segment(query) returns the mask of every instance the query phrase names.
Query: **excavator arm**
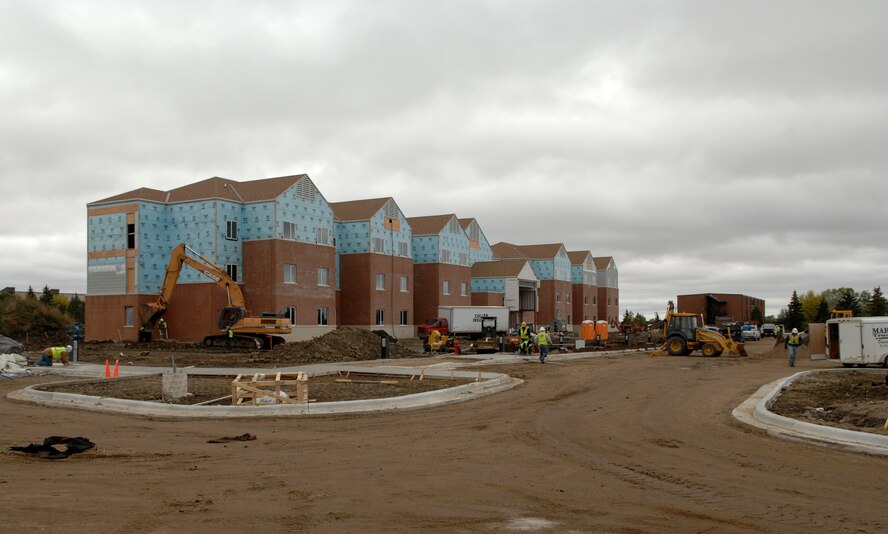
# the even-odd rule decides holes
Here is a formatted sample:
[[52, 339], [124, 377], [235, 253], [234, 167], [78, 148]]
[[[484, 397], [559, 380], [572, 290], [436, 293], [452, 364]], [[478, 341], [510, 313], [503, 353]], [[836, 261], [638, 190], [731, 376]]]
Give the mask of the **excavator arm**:
[[[224, 268], [219, 266], [182, 242], [172, 250], [171, 255], [159, 296], [155, 302], [143, 304], [140, 310], [140, 316], [144, 329], [150, 332], [167, 310], [176, 286], [183, 264], [187, 264], [207, 277], [226, 290], [230, 307], [243, 308], [245, 303], [242, 291], [236, 282], [230, 278]], [[186, 253], [192, 252], [198, 259], [193, 258]]]

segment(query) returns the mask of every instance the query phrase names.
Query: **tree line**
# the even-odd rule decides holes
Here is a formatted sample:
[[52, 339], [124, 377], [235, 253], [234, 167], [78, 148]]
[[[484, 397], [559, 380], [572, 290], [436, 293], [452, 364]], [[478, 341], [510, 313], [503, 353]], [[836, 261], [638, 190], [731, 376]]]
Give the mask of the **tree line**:
[[865, 290], [858, 292], [850, 288], [827, 289], [818, 294], [811, 290], [799, 295], [797, 291], [793, 291], [788, 307], [782, 309], [779, 315], [775, 318], [776, 322], [784, 324], [788, 328], [798, 328], [805, 331], [809, 323], [822, 323], [829, 319], [834, 310], [850, 310], [853, 316], [858, 317], [888, 316], [888, 301], [882, 293], [880, 286], [876, 286], [872, 291]]
[[71, 298], [54, 292], [46, 285], [39, 297], [31, 286], [23, 297], [18, 296], [4, 290], [0, 292], [0, 334], [21, 341], [43, 338], [47, 341], [63, 341], [67, 339], [67, 332], [76, 323], [84, 323], [85, 304], [76, 294]]

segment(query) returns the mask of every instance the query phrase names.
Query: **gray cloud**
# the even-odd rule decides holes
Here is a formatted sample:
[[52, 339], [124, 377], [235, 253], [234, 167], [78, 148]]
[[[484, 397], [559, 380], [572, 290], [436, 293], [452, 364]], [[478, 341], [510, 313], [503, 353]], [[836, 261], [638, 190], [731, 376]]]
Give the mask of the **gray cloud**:
[[308, 172], [330, 201], [392, 195], [409, 215], [454, 212], [479, 219], [489, 239], [524, 243], [562, 241], [569, 247], [615, 257], [620, 270], [622, 307], [651, 315], [677, 294], [707, 291], [744, 293], [767, 299], [769, 313], [779, 312], [792, 291], [842, 286], [869, 289], [886, 279], [882, 202], [888, 190], [885, 143], [888, 138], [888, 74], [881, 67], [888, 4], [872, 1], [849, 4], [794, 2], [417, 2], [97, 2], [6, 2], [0, 6], [0, 179], [5, 201], [0, 223], [0, 276], [6, 284], [85, 291], [86, 203], [143, 186], [168, 189], [212, 176], [249, 179]]

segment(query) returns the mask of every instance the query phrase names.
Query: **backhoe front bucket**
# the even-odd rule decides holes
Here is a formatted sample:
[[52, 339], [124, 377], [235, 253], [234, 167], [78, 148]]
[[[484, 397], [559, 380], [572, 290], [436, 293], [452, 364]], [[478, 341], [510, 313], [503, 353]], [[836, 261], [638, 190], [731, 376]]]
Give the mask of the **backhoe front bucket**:
[[732, 346], [729, 346], [729, 352], [734, 353], [738, 356], [747, 358], [748, 354], [744, 347], [744, 343], [733, 343]]

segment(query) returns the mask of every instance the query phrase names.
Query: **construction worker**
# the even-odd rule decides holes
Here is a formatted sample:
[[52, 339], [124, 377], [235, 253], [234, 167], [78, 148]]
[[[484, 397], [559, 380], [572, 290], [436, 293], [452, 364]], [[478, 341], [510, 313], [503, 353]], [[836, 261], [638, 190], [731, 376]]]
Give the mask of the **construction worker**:
[[530, 339], [530, 328], [528, 327], [526, 322], [522, 321], [521, 326], [519, 329], [519, 354], [529, 354], [526, 350], [528, 347]]
[[441, 336], [440, 332], [435, 328], [430, 334], [428, 340], [428, 344], [426, 352], [430, 352], [437, 351], [440, 347], [440, 342]]
[[546, 332], [545, 327], [540, 327], [539, 332], [536, 337], [536, 344], [539, 348], [540, 352], [540, 357], [539, 355], [540, 362], [544, 364], [546, 359], [548, 355], [548, 349], [550, 341], [547, 333]]
[[161, 339], [167, 339], [167, 330], [168, 326], [164, 319], [160, 318], [157, 326], [158, 328], [159, 334]]
[[52, 366], [54, 362], [60, 361], [62, 364], [66, 366], [70, 365], [68, 355], [73, 353], [73, 348], [69, 345], [65, 347], [49, 347], [42, 352], [41, 359], [38, 363], [38, 366]]
[[226, 326], [227, 336], [227, 348], [232, 348], [234, 334], [233, 331], [230, 326]]
[[801, 343], [800, 335], [797, 328], [793, 328], [791, 334], [786, 339], [785, 346], [788, 350], [788, 355], [789, 357], [788, 362], [790, 367], [794, 367], [795, 362], [799, 346]]

